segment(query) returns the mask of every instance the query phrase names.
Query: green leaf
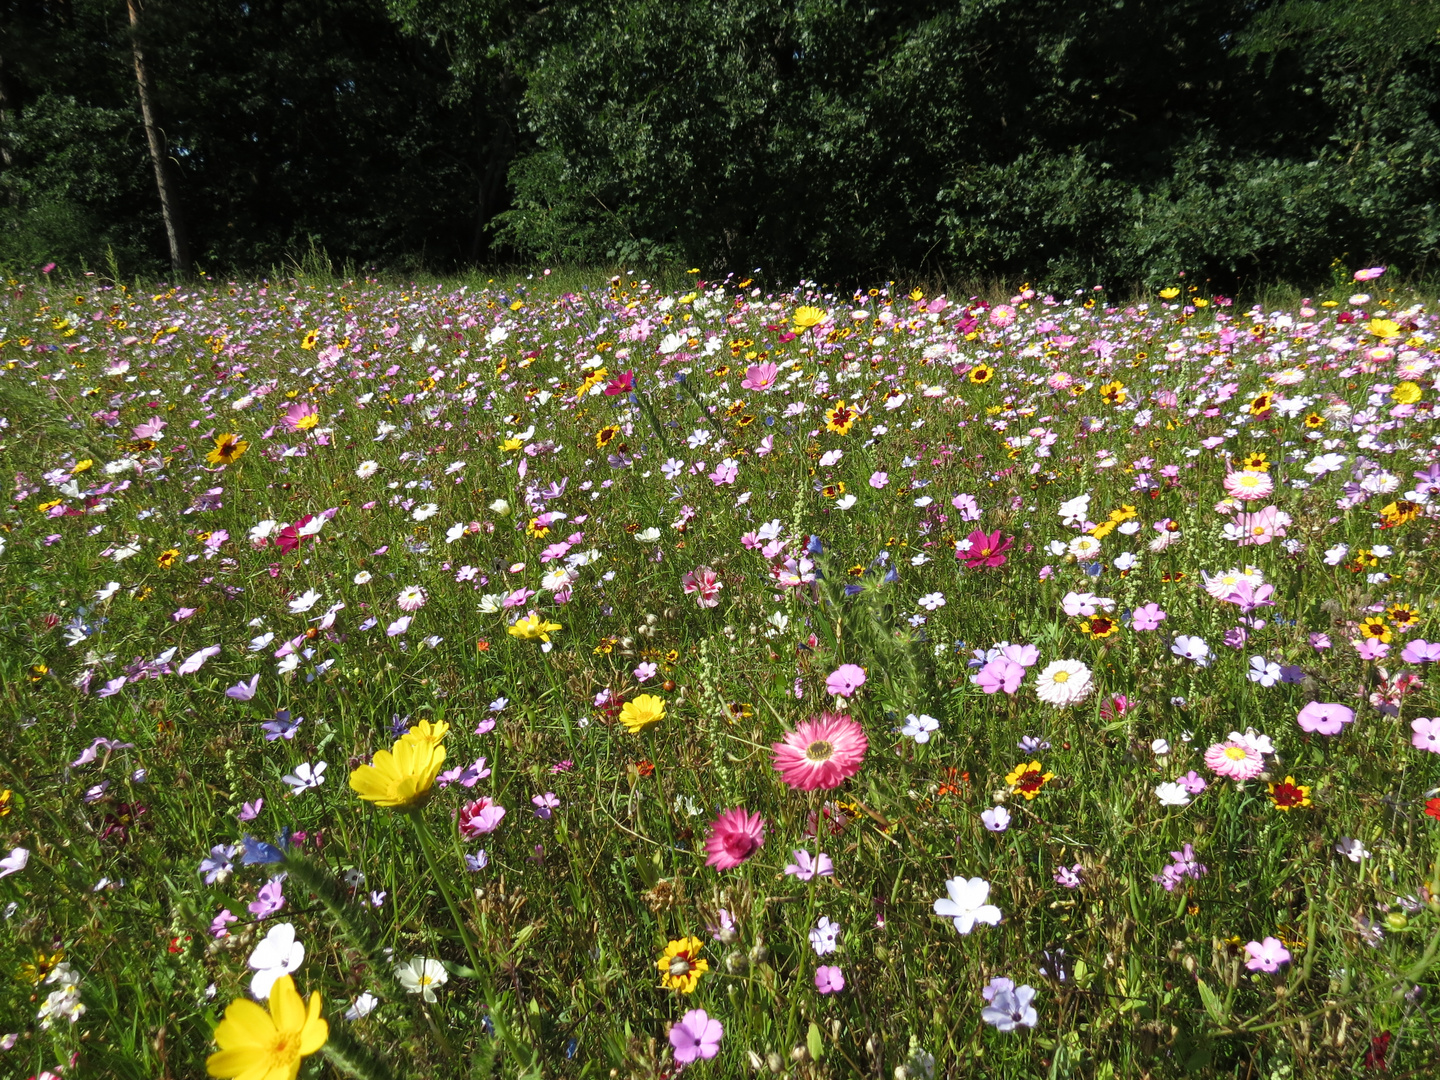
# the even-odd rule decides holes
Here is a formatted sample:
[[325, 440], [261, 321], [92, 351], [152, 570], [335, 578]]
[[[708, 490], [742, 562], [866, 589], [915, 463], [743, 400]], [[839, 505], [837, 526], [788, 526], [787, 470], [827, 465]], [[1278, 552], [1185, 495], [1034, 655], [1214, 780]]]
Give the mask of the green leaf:
[[1225, 1025], [1228, 1021], [1228, 1011], [1220, 998], [1209, 987], [1204, 980], [1197, 980], [1198, 988], [1205, 1011], [1211, 1020], [1217, 1025]]
[[821, 1032], [817, 1024], [812, 1021], [809, 1026], [806, 1043], [810, 1055], [813, 1060], [819, 1061], [822, 1057], [823, 1047]]

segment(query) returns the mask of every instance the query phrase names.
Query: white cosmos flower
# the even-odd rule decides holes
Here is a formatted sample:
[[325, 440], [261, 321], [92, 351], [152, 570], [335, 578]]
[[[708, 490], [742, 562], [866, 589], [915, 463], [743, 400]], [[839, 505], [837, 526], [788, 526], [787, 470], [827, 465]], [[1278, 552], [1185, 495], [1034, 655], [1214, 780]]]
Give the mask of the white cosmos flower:
[[291, 613], [298, 614], [308, 612], [323, 595], [311, 589], [293, 600], [288, 605]]
[[1175, 782], [1164, 782], [1155, 787], [1155, 793], [1162, 806], [1167, 806], [1183, 807], [1189, 804], [1190, 798], [1188, 791], [1181, 785]]
[[846, 494], [838, 499], [836, 503], [836, 508], [842, 510], [847, 510], [853, 507], [857, 501], [857, 497], [853, 494]]
[[395, 976], [408, 993], [423, 995], [425, 1001], [433, 1003], [437, 1000], [435, 988], [448, 982], [449, 974], [439, 960], [416, 956], [406, 963], [397, 964], [394, 969]]
[[1058, 707], [1064, 707], [1081, 701], [1088, 697], [1093, 687], [1090, 670], [1084, 663], [1074, 660], [1057, 660], [1046, 666], [1039, 674], [1036, 686], [1037, 695], [1040, 700]]
[[988, 882], [978, 877], [968, 879], [956, 877], [946, 881], [948, 897], [934, 900], [934, 910], [936, 914], [952, 920], [958, 933], [968, 935], [977, 923], [997, 925], [1003, 916], [999, 908], [987, 902], [990, 886]]

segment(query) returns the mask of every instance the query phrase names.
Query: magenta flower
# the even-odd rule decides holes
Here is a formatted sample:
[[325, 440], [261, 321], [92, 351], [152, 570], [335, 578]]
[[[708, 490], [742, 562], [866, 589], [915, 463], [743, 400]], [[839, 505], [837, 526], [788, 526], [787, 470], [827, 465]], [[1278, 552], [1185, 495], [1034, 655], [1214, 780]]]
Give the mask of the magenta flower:
[[1316, 632], [1309, 633], [1309, 642], [1316, 651], [1320, 651], [1328, 649], [1333, 646], [1328, 634]]
[[741, 382], [742, 388], [756, 392], [762, 392], [768, 390], [774, 383], [778, 375], [778, 365], [771, 363], [749, 365]]
[[1375, 660], [1382, 659], [1387, 656], [1390, 650], [1390, 645], [1373, 638], [1365, 638], [1351, 643], [1362, 660]]
[[829, 965], [817, 966], [815, 977], [816, 990], [823, 995], [837, 993], [843, 990], [846, 984], [841, 967]]
[[1401, 655], [1403, 661], [1409, 663], [1428, 663], [1440, 660], [1440, 642], [1430, 643], [1422, 639], [1415, 639], [1407, 644]]
[[709, 566], [701, 566], [683, 575], [682, 588], [686, 595], [694, 595], [700, 608], [714, 608], [719, 604], [718, 595], [723, 586], [717, 573]]
[[228, 936], [227, 924], [238, 921], [238, 917], [232, 914], [227, 907], [219, 912], [210, 925], [210, 932], [217, 940]]
[[1026, 672], [1025, 668], [1006, 657], [1000, 656], [992, 660], [976, 675], [972, 677], [972, 682], [977, 685], [987, 694], [994, 694], [1002, 689], [1008, 696], [1015, 694]]
[[616, 396], [632, 391], [634, 384], [634, 370], [629, 370], [622, 373], [613, 380], [604, 388], [603, 393], [607, 396]]
[[1418, 718], [1411, 721], [1412, 733], [1412, 745], [1417, 749], [1440, 754], [1440, 719], [1432, 718]]
[[475, 839], [496, 829], [507, 812], [505, 808], [488, 796], [463, 805], [459, 813], [459, 831], [466, 839]]
[[1022, 645], [1006, 645], [1001, 650], [1001, 655], [1023, 668], [1028, 668], [1035, 665], [1038, 661], [1039, 652], [1037, 646], [1030, 644]]
[[764, 843], [764, 823], [758, 812], [752, 815], [741, 806], [721, 813], [714, 822], [705, 846], [707, 853], [706, 863], [720, 871], [732, 869], [747, 861]]
[[1133, 611], [1132, 626], [1135, 631], [1151, 631], [1157, 629], [1162, 621], [1167, 618], [1167, 613], [1152, 601]]
[[672, 1025], [669, 1034], [669, 1040], [673, 1049], [676, 1062], [682, 1065], [687, 1065], [699, 1059], [712, 1059], [717, 1055], [723, 1034], [723, 1027], [720, 1021], [709, 1017], [705, 1010], [695, 1009], [685, 1013], [681, 1021]]
[[1248, 970], [1272, 973], [1278, 971], [1279, 967], [1291, 961], [1291, 953], [1278, 938], [1267, 937], [1262, 941], [1251, 941], [1244, 947], [1248, 957], [1246, 965]]
[[296, 402], [291, 404], [282, 418], [281, 422], [287, 432], [293, 433], [314, 428], [319, 420], [318, 410], [313, 404]]
[[1308, 733], [1317, 733], [1325, 735], [1335, 735], [1340, 733], [1346, 725], [1353, 722], [1355, 718], [1353, 710], [1342, 705], [1330, 703], [1324, 704], [1312, 701], [1302, 708], [1296, 718], [1300, 728]]
[[248, 910], [258, 918], [264, 918], [279, 911], [284, 907], [285, 899], [283, 892], [283, 876], [272, 879], [259, 889], [256, 900], [248, 905]]
[[552, 811], [560, 806], [560, 801], [553, 792], [547, 792], [541, 795], [536, 795], [531, 799], [536, 808], [534, 812], [537, 817], [547, 820], [552, 816]]
[[826, 681], [827, 691], [833, 695], [848, 698], [866, 681], [867, 676], [863, 668], [853, 664], [843, 664], [828, 676]]
[[969, 546], [965, 551], [957, 551], [957, 557], [968, 569], [995, 568], [1002, 566], [1007, 560], [1006, 552], [1013, 546], [1014, 537], [1002, 538], [1000, 530], [996, 530], [992, 535], [976, 529], [967, 538]]

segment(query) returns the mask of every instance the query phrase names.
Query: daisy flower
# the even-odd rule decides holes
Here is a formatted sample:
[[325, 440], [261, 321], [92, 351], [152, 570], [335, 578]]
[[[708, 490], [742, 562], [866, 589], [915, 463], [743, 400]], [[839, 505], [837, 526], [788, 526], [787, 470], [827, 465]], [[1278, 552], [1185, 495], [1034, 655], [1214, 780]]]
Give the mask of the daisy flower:
[[1223, 778], [1239, 781], [1252, 779], [1260, 775], [1264, 768], [1262, 756], [1254, 747], [1235, 740], [1212, 745], [1205, 753], [1204, 760], [1207, 767]]
[[825, 712], [820, 716], [801, 722], [794, 731], [785, 733], [783, 741], [772, 744], [774, 766], [786, 784], [797, 790], [831, 789], [858, 773], [868, 747], [868, 740], [863, 728], [848, 715]]
[[749, 859], [764, 844], [764, 823], [758, 813], [751, 814], [741, 806], [721, 813], [715, 821], [705, 844], [707, 855], [706, 864], [722, 871], [737, 867]]
[[1057, 660], [1048, 665], [1039, 674], [1036, 687], [1037, 696], [1040, 700], [1057, 707], [1064, 707], [1084, 700], [1093, 689], [1090, 670], [1083, 662], [1072, 660]]

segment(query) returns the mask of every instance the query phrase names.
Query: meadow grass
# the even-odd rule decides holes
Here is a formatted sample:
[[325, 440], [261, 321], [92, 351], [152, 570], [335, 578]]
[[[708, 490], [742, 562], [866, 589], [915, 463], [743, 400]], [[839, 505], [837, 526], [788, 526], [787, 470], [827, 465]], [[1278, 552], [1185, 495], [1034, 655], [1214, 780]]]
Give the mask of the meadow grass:
[[[1436, 567], [1435, 315], [1374, 279], [1269, 310], [1179, 288], [1113, 305], [1099, 291], [976, 298], [805, 286], [773, 294], [737, 277], [664, 289], [629, 274], [605, 280], [538, 273], [464, 282], [212, 281], [154, 292], [92, 281], [11, 281], [0, 311], [0, 461], [11, 488], [0, 529], [3, 707], [0, 995], [3, 1076], [200, 1077], [226, 1006], [253, 993], [259, 944], [288, 924], [304, 951], [284, 953], [299, 992], [320, 994], [330, 1035], [304, 1076], [673, 1076], [678, 1022], [698, 1008], [724, 1027], [715, 1054], [683, 1067], [703, 1076], [1060, 1078], [1435, 1075], [1440, 892], [1440, 731], [1430, 727]], [[346, 781], [421, 723], [448, 726], [441, 780], [410, 813], [365, 802]], [[795, 791], [772, 763], [784, 733], [826, 712], [852, 716], [868, 745], [837, 787]], [[763, 843], [729, 870], [706, 864], [720, 813], [739, 807], [763, 819]], [[693, 936], [708, 967], [688, 992], [663, 987], [656, 959]], [[936, 913], [949, 881], [966, 898], [975, 920]], [[664, 699], [664, 719], [629, 730], [642, 694]], [[833, 874], [787, 873], [825, 854]]]

